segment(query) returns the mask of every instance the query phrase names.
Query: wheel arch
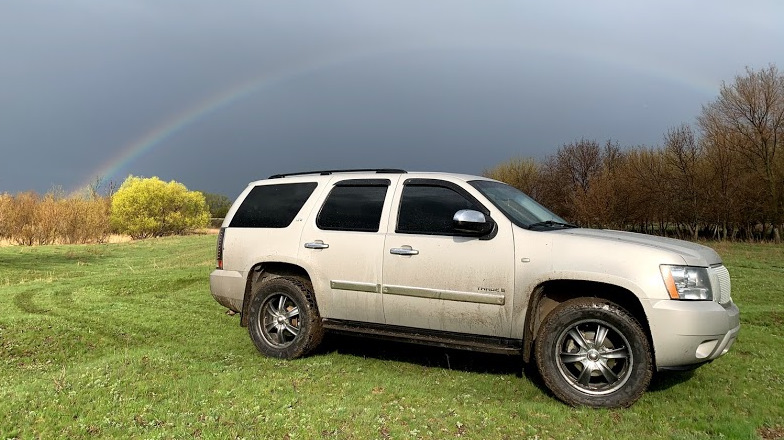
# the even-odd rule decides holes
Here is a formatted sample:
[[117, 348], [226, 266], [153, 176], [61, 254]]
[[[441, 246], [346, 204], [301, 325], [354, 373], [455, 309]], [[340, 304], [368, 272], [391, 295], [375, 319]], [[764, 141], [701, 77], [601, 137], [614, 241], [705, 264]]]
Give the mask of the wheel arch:
[[569, 300], [579, 298], [597, 298], [613, 302], [631, 314], [639, 323], [646, 335], [651, 351], [651, 355], [655, 366], [655, 352], [649, 323], [642, 304], [639, 299], [632, 291], [617, 285], [595, 281], [560, 279], [544, 281], [535, 287], [530, 296], [526, 313], [523, 337], [523, 360], [527, 363], [532, 360], [534, 342], [540, 327], [545, 317], [558, 305]]
[[248, 326], [248, 312], [251, 301], [258, 290], [259, 285], [267, 279], [284, 276], [299, 278], [312, 289], [312, 284], [310, 275], [306, 269], [296, 264], [276, 261], [269, 261], [255, 264], [248, 272], [242, 305], [240, 325], [244, 327]]

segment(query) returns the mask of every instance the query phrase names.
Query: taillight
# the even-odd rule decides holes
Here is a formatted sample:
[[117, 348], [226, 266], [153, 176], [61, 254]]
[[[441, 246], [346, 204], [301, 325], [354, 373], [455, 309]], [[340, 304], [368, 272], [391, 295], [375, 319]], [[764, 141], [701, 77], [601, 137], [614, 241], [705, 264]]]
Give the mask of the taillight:
[[219, 231], [217, 240], [216, 251], [216, 268], [223, 270], [223, 247], [225, 231], [225, 227], [221, 227]]

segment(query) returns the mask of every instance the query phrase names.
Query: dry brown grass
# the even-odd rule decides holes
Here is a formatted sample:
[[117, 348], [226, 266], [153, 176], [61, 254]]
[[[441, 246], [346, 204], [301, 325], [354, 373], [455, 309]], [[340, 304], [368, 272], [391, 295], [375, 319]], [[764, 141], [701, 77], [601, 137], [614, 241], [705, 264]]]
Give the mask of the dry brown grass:
[[[127, 243], [133, 241], [131, 237], [127, 235], [115, 234], [109, 234], [103, 242], [104, 243]], [[22, 246], [8, 239], [0, 238], [0, 247], [17, 246]], [[55, 240], [52, 244], [56, 245], [69, 244], [61, 240]], [[212, 233], [205, 230], [205, 234]], [[217, 234], [217, 231], [214, 233]]]
[[[104, 243], [110, 243], [114, 244], [119, 243], [127, 243], [134, 240], [129, 235], [115, 234], [109, 234], [103, 242]], [[217, 235], [220, 229], [208, 228], [194, 231], [193, 235]], [[20, 246], [20, 245], [8, 239], [0, 238], [0, 247], [16, 246]], [[62, 241], [56, 240], [53, 244], [69, 244]]]

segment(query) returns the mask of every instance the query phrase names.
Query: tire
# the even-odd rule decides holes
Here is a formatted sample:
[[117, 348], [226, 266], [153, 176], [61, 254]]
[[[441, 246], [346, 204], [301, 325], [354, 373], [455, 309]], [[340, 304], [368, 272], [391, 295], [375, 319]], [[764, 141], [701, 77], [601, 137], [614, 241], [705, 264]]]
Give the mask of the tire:
[[292, 359], [302, 357], [317, 347], [323, 338], [323, 328], [312, 290], [304, 280], [292, 277], [276, 277], [265, 281], [261, 284], [249, 307], [248, 330], [255, 347], [264, 355], [277, 358]]
[[641, 397], [649, 385], [652, 375], [652, 357], [648, 339], [637, 320], [619, 306], [611, 302], [595, 298], [580, 298], [567, 301], [556, 307], [544, 320], [535, 342], [535, 355], [538, 370], [546, 385], [559, 399], [572, 406], [582, 406], [612, 408], [630, 406]]

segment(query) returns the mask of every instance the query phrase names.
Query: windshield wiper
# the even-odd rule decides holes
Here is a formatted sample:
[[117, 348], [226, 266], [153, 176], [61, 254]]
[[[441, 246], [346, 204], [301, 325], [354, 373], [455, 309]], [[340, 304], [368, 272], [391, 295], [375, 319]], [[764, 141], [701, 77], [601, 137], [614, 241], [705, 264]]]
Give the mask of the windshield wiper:
[[538, 227], [552, 227], [573, 228], [577, 228], [578, 226], [574, 224], [555, 221], [553, 220], [544, 221], [538, 222], [528, 225], [528, 228], [531, 229]]

